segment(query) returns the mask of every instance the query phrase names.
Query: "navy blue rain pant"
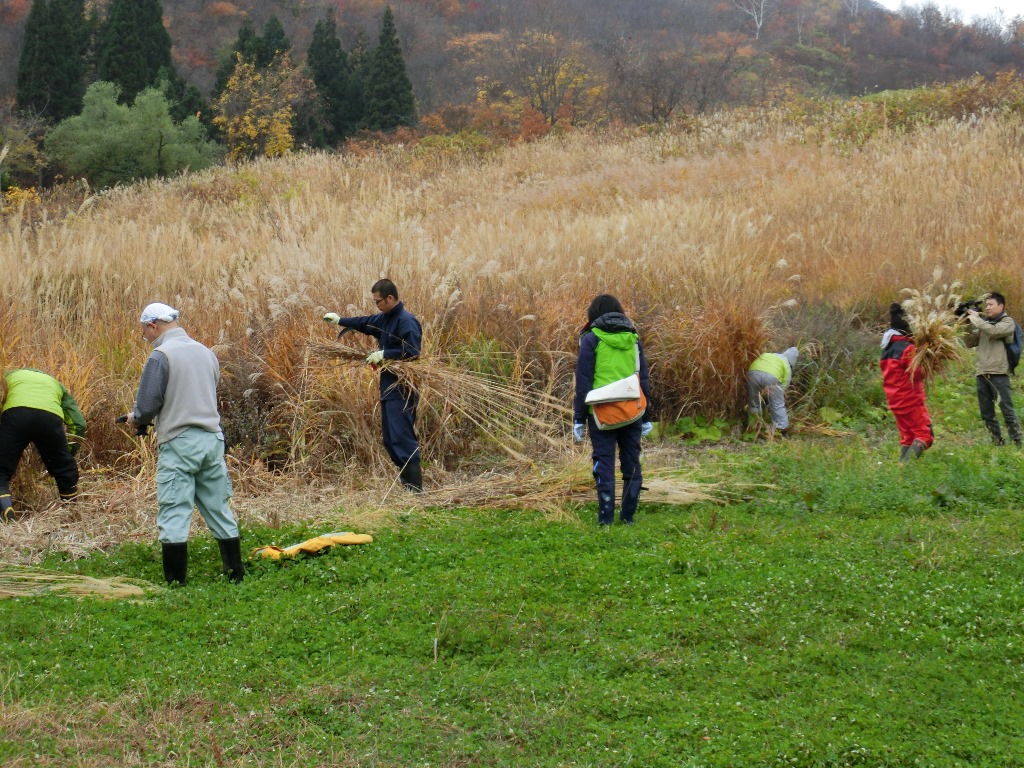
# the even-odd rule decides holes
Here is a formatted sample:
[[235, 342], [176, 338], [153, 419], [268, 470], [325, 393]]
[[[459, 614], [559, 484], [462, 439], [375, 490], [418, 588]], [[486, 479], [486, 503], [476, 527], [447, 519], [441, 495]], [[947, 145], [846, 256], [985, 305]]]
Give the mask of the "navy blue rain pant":
[[30, 443], [35, 445], [47, 470], [56, 482], [61, 497], [70, 498], [76, 494], [79, 475], [77, 464], [70, 450], [63, 420], [56, 415], [40, 409], [28, 407], [16, 407], [4, 411], [0, 419], [0, 497], [10, 493], [9, 484], [16, 470], [24, 451]]
[[393, 463], [400, 469], [419, 462], [420, 457], [418, 439], [415, 432], [415, 422], [418, 397], [413, 395], [408, 398], [390, 399], [380, 401], [383, 444]]
[[611, 524], [614, 519], [615, 497], [615, 454], [618, 447], [623, 484], [620, 518], [623, 522], [631, 522], [638, 505], [642, 481], [640, 460], [641, 448], [641, 421], [613, 430], [602, 431], [597, 428], [594, 418], [590, 416], [588, 429], [592, 446], [593, 471], [598, 497], [598, 524]]

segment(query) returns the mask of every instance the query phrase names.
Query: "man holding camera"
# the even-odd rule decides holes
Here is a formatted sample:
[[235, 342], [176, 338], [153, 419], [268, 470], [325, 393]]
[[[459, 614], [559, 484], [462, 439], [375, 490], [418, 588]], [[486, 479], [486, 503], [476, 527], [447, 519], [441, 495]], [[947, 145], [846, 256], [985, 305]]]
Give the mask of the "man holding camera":
[[1010, 438], [1019, 449], [1022, 444], [1022, 435], [1019, 421], [1012, 402], [1009, 375], [1010, 371], [1006, 343], [1012, 340], [1015, 332], [1015, 321], [1005, 313], [1005, 297], [997, 292], [991, 292], [984, 297], [983, 314], [973, 307], [968, 307], [963, 316], [971, 326], [965, 341], [967, 347], [976, 347], [976, 385], [980, 414], [996, 446], [1005, 444], [995, 410], [995, 404], [999, 404]]

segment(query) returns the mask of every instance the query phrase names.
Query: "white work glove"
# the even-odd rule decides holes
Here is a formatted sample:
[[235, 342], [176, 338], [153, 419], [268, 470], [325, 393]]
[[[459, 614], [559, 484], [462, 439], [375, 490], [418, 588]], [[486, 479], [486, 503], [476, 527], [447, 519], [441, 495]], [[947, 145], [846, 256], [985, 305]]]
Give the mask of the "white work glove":
[[582, 442], [584, 437], [586, 425], [583, 423], [575, 423], [573, 427], [573, 437], [576, 443]]
[[653, 429], [653, 422], [643, 422], [641, 425], [641, 437], [646, 437]]
[[324, 321], [332, 324], [339, 325], [341, 317], [337, 313], [331, 312], [324, 315], [323, 318]]
[[378, 365], [382, 362], [384, 358], [384, 354], [383, 350], [378, 350], [371, 353], [366, 357], [365, 362], [372, 365]]

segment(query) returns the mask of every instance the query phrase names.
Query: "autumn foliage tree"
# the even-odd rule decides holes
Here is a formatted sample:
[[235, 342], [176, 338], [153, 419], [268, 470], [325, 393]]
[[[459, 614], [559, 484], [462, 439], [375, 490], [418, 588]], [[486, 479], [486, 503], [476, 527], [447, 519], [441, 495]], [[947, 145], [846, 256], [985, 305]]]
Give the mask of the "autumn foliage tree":
[[271, 157], [280, 156], [291, 150], [295, 143], [293, 120], [302, 99], [311, 89], [307, 79], [298, 69], [292, 66], [288, 54], [284, 53], [276, 57], [266, 67], [258, 67], [254, 61], [246, 61], [239, 55], [237, 63], [214, 107], [216, 114], [213, 121], [221, 133], [227, 146], [229, 159], [236, 160], [262, 156]]
[[258, 68], [268, 67], [277, 55], [290, 52], [291, 44], [279, 19], [273, 15], [265, 23], [262, 36], [257, 34], [251, 20], [247, 18], [242, 21], [238, 34], [229, 51], [220, 61], [217, 68], [214, 90], [214, 98], [218, 97], [223, 91], [239, 60], [253, 64]]
[[576, 122], [593, 115], [596, 104], [603, 98], [604, 86], [595, 76], [586, 64], [583, 46], [555, 32], [532, 30], [523, 34], [511, 49], [508, 61], [508, 78], [510, 86], [528, 99], [530, 105], [545, 117], [552, 126], [560, 122]]

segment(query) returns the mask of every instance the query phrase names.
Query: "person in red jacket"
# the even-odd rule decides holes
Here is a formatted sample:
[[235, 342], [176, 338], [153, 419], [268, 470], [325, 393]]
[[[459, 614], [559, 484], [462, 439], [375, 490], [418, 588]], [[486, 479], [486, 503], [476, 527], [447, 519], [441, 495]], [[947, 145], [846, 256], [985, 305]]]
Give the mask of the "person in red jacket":
[[911, 372], [911, 364], [916, 351], [909, 323], [901, 304], [893, 303], [890, 307], [890, 327], [883, 336], [881, 344], [882, 349], [880, 362], [884, 389], [889, 408], [893, 412], [900, 435], [900, 461], [918, 458], [934, 441], [931, 419], [926, 406], [924, 384], [918, 372]]

